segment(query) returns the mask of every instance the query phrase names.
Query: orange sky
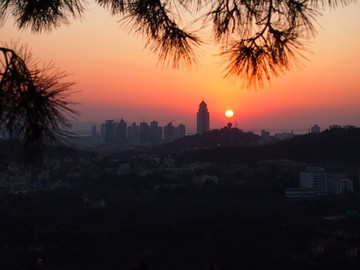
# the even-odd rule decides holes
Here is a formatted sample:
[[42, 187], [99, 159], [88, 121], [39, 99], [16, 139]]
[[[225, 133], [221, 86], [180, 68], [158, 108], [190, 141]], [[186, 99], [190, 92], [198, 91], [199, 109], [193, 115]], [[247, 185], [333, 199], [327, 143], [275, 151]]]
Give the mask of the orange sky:
[[93, 121], [102, 122], [107, 119], [123, 118], [128, 122], [135, 122], [157, 120], [162, 126], [173, 120], [175, 125], [184, 123], [189, 129], [196, 126], [196, 111], [202, 99], [208, 104], [211, 120], [211, 128], [221, 128], [230, 120], [224, 117], [225, 109], [234, 109], [235, 117], [231, 119], [240, 128], [246, 130], [289, 130], [304, 132], [316, 123], [323, 129], [333, 124], [360, 126], [360, 4], [354, 4], [347, 7], [324, 13], [323, 17], [319, 19], [318, 35], [311, 41], [312, 54], [308, 54], [309, 61], [302, 70], [295, 70], [272, 80], [271, 85], [257, 90], [242, 89], [240, 85], [223, 78], [223, 67], [218, 65], [221, 59], [216, 56], [216, 46], [207, 46], [203, 48], [198, 67], [191, 70], [174, 70], [158, 65], [157, 56], [144, 49], [145, 41], [122, 29], [117, 22], [118, 18], [110, 16], [107, 10], [92, 4], [82, 20], [75, 20], [69, 25], [54, 30], [50, 33], [32, 34], [29, 30], [20, 31], [12, 26], [14, 21], [10, 18], [0, 30], [1, 42], [17, 41], [28, 44], [37, 59], [47, 62], [52, 61], [60, 68], [72, 74], [68, 80], [77, 82], [73, 89], [80, 91], [73, 95], [73, 100], [81, 104], [75, 107], [81, 112], [78, 121]]

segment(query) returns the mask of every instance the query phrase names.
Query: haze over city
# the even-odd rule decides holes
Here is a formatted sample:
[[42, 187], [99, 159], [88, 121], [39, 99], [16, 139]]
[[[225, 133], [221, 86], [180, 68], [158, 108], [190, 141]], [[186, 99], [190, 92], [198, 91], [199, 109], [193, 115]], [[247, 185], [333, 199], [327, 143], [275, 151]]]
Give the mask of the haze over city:
[[223, 66], [219, 65], [221, 58], [216, 55], [218, 51], [215, 45], [205, 46], [199, 55], [199, 66], [189, 70], [185, 69], [175, 70], [158, 63], [157, 56], [152, 54], [145, 47], [145, 41], [126, 30], [117, 23], [119, 18], [109, 16], [109, 11], [89, 2], [88, 11], [82, 20], [72, 20], [68, 26], [62, 26], [48, 33], [34, 34], [29, 30], [21, 31], [14, 27], [12, 20], [7, 20], [0, 31], [2, 42], [9, 43], [13, 41], [28, 45], [34, 56], [40, 63], [53, 61], [56, 66], [71, 74], [67, 79], [76, 83], [73, 89], [78, 92], [72, 95], [72, 100], [77, 103], [74, 107], [80, 114], [76, 121], [90, 121], [103, 122], [107, 119], [117, 119], [124, 118], [127, 122], [158, 121], [161, 126], [173, 120], [176, 125], [182, 123], [191, 129], [196, 127], [196, 112], [200, 101], [204, 99], [208, 105], [211, 119], [211, 128], [222, 128], [229, 120], [223, 113], [228, 109], [232, 109], [235, 114], [231, 120], [244, 130], [306, 130], [316, 123], [323, 129], [332, 124], [360, 126], [360, 79], [359, 75], [360, 65], [360, 32], [358, 28], [360, 24], [360, 5], [353, 5], [338, 8], [334, 11], [325, 10], [323, 17], [318, 20], [318, 34], [309, 41], [312, 53], [303, 54], [309, 59], [303, 61], [304, 66], [300, 70], [296, 69], [272, 80], [269, 86], [265, 81], [265, 87], [258, 90], [242, 88], [239, 80], [235, 82], [223, 78]]

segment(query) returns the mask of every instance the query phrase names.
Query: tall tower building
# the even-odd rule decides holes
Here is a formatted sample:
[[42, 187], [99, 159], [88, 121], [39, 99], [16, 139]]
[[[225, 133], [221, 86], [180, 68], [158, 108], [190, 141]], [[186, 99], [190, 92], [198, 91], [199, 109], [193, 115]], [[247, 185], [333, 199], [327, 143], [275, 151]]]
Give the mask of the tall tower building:
[[207, 104], [203, 101], [199, 104], [199, 108], [197, 114], [197, 133], [199, 134], [203, 134], [208, 131], [209, 131], [209, 114], [207, 106]]

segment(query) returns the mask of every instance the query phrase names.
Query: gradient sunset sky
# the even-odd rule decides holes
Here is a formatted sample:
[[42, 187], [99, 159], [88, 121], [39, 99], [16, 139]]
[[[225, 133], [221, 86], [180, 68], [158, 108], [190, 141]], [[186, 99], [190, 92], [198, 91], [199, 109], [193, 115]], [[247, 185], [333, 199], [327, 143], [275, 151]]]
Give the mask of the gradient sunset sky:
[[311, 54], [306, 55], [309, 61], [304, 61], [304, 67], [300, 70], [295, 69], [278, 78], [274, 78], [269, 86], [266, 82], [264, 88], [255, 90], [242, 88], [240, 82], [234, 82], [223, 78], [223, 70], [216, 45], [210, 45], [202, 47], [198, 68], [174, 70], [158, 64], [157, 56], [144, 49], [145, 41], [140, 37], [128, 32], [117, 23], [120, 17], [112, 17], [108, 11], [90, 2], [83, 19], [71, 21], [70, 25], [55, 29], [49, 33], [34, 34], [29, 30], [21, 31], [14, 27], [14, 19], [10, 17], [0, 29], [1, 42], [17, 41], [30, 47], [35, 58], [42, 62], [54, 62], [57, 67], [70, 73], [68, 80], [76, 82], [73, 90], [80, 91], [72, 96], [72, 100], [78, 103], [75, 107], [80, 113], [77, 121], [91, 121], [102, 122], [108, 119], [124, 119], [127, 123], [157, 120], [161, 126], [171, 121], [176, 125], [183, 123], [190, 129], [196, 127], [196, 111], [203, 98], [208, 105], [210, 113], [211, 128], [222, 128], [229, 120], [223, 114], [228, 109], [234, 110], [235, 116], [230, 120], [244, 131], [266, 129], [273, 132], [291, 130], [297, 133], [303, 133], [316, 123], [324, 130], [331, 124], [360, 126], [360, 4], [353, 4], [330, 11], [326, 10], [319, 19], [318, 34], [310, 43]]

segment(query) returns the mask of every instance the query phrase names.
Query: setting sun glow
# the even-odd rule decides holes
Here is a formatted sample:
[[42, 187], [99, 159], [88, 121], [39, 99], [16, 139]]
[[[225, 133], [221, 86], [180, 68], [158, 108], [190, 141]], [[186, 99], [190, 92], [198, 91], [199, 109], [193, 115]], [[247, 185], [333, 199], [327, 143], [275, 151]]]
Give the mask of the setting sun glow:
[[231, 110], [226, 110], [225, 115], [226, 117], [230, 118], [234, 116], [234, 112]]
[[[126, 26], [118, 23], [119, 17], [110, 15], [108, 10], [95, 3], [104, 1], [88, 1], [86, 16], [80, 20], [72, 20], [67, 24], [45, 33], [35, 34], [29, 28], [21, 31], [16, 28], [14, 17], [6, 18], [0, 25], [0, 47], [13, 41], [19, 41], [19, 46], [27, 44], [40, 68], [43, 63], [51, 63], [71, 76], [65, 78], [63, 82], [74, 82], [73, 93], [70, 98], [74, 103], [72, 108], [79, 113], [75, 121], [99, 125], [107, 120], [124, 118], [127, 124], [156, 121], [163, 127], [175, 119], [174, 125], [185, 124], [187, 134], [195, 134], [197, 129], [196, 109], [202, 98], [206, 101], [210, 115], [210, 129], [224, 128], [224, 123], [236, 121], [241, 129], [245, 131], [252, 130], [258, 133], [262, 130], [293, 131], [297, 133], [306, 133], [315, 123], [325, 130], [331, 125], [351, 125], [360, 126], [360, 54], [358, 49], [360, 45], [360, 4], [354, 4], [337, 8], [335, 12], [327, 9], [319, 19], [318, 33], [309, 43], [310, 54], [303, 54], [310, 61], [301, 61], [299, 71], [294, 64], [295, 69], [271, 80], [271, 84], [264, 83], [263, 87], [256, 90], [248, 89], [241, 78], [224, 78], [225, 65], [219, 65], [224, 59], [220, 55], [218, 44], [206, 44], [199, 50], [198, 61], [199, 65], [190, 70], [186, 66], [178, 69], [166, 68], [167, 64], [159, 64], [158, 54], [154, 53], [143, 38], [130, 34]], [[200, 35], [205, 38], [209, 29], [204, 28]]]

